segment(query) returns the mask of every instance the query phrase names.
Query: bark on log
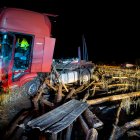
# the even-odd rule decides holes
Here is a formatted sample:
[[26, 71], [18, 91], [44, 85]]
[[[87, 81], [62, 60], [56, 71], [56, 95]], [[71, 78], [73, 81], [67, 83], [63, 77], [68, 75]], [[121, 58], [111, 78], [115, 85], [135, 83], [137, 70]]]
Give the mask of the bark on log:
[[139, 127], [140, 125], [140, 119], [136, 119], [130, 122], [125, 123], [125, 125], [121, 127], [116, 126], [115, 125], [116, 129], [114, 136], [114, 139], [112, 140], [117, 140], [118, 139], [126, 133], [124, 132], [126, 132], [130, 129], [135, 127]]
[[47, 86], [55, 91], [57, 91], [57, 89], [50, 84], [47, 78], [45, 81], [45, 82]]
[[88, 99], [89, 95], [90, 95], [89, 90], [88, 90], [86, 94], [84, 96], [82, 100], [84, 102]]
[[53, 133], [52, 132], [51, 139], [52, 140], [57, 140], [57, 134]]
[[93, 92], [92, 92], [91, 96], [92, 98], [95, 94], [96, 90], [96, 84], [93, 88]]
[[32, 102], [33, 101], [34, 106], [35, 110], [39, 110], [39, 107], [38, 102], [42, 96], [42, 95], [44, 91], [45, 86], [46, 88], [45, 80], [44, 82], [40, 88], [39, 87], [38, 94], [33, 98]]
[[47, 140], [45, 135], [41, 134], [39, 137], [39, 140]]
[[109, 91], [108, 94], [111, 94], [119, 92], [126, 91], [130, 88], [126, 87], [124, 88], [119, 88], [115, 90]]
[[26, 111], [22, 113], [12, 124], [8, 129], [5, 134], [4, 139], [6, 140], [10, 139], [11, 135], [13, 134], [17, 127], [19, 122], [22, 121], [26, 118], [29, 113], [30, 112]]
[[90, 128], [99, 128], [103, 126], [103, 122], [94, 114], [88, 109], [83, 113], [83, 115], [86, 120], [89, 127]]
[[98, 138], [98, 133], [96, 129], [95, 128], [91, 128], [88, 133], [86, 139], [87, 140], [97, 140]]
[[90, 86], [94, 85], [95, 86], [100, 85], [98, 86], [105, 84], [102, 82], [95, 83], [95, 81], [92, 81], [92, 82], [85, 87], [85, 88], [78, 92], [82, 92], [89, 88]]
[[66, 134], [66, 140], [71, 140], [71, 136], [73, 125], [72, 123], [67, 129]]
[[85, 86], [86, 85], [82, 85], [75, 90], [75, 94], [80, 93], [78, 92], [82, 92], [81, 91]]
[[81, 91], [79, 92], [82, 92], [89, 88], [89, 87], [95, 83], [95, 81], [93, 81], [89, 84]]
[[131, 84], [111, 84], [113, 85], [108, 85], [107, 89], [108, 88], [117, 87], [123, 86], [125, 87], [134, 86]]
[[127, 79], [129, 77], [124, 77], [126, 76], [122, 77], [111, 77], [114, 79]]
[[54, 107], [54, 103], [52, 103], [49, 101], [45, 99], [40, 100], [43, 101], [41, 102], [50, 107]]
[[119, 108], [118, 107], [116, 118], [115, 123], [113, 127], [113, 129], [111, 134], [109, 140], [114, 140], [115, 138], [116, 127], [114, 127], [118, 125], [120, 113], [122, 108], [122, 103], [121, 101]]
[[61, 102], [62, 98], [62, 84], [60, 84], [58, 90], [58, 94], [57, 92], [55, 102], [57, 103]]
[[66, 97], [65, 100], [66, 100], [72, 97], [75, 92], [75, 89], [73, 87], [72, 89]]
[[79, 115], [78, 120], [80, 123], [83, 130], [86, 135], [88, 134], [89, 128], [85, 121], [84, 120], [82, 116], [80, 116]]
[[87, 100], [87, 103], [90, 105], [94, 105], [106, 102], [107, 101], [115, 101], [124, 99], [132, 97], [139, 97], [140, 96], [140, 92], [133, 92], [131, 93], [127, 93], [123, 94], [115, 95], [110, 96], [101, 98], [91, 100]]
[[132, 130], [127, 132], [128, 137], [135, 137], [133, 136], [138, 137], [140, 138], [140, 130]]

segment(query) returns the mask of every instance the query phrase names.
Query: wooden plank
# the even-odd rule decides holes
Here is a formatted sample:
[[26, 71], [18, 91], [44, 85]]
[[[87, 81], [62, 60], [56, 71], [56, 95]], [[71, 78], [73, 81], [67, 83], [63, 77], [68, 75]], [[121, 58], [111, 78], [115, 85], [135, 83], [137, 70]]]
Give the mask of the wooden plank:
[[88, 108], [88, 104], [83, 102], [81, 102], [77, 107], [76, 106], [72, 112], [69, 112], [69, 114], [66, 114], [68, 115], [63, 118], [63, 119], [49, 127], [48, 129], [47, 127], [46, 134], [47, 132], [52, 133], [58, 133], [66, 128], [74, 122], [72, 121], [74, 121]]
[[81, 104], [81, 102], [77, 100], [74, 99], [64, 104], [49, 112], [45, 114], [44, 114], [41, 116], [28, 122], [28, 124], [27, 125], [32, 128], [37, 128], [41, 131], [49, 127], [55, 123], [59, 121], [66, 116]]

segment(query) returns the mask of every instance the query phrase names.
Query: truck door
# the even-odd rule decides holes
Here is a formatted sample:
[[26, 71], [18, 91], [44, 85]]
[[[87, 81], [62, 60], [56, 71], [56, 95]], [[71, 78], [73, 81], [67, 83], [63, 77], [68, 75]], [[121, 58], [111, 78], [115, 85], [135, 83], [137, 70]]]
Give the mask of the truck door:
[[49, 72], [51, 71], [51, 67], [53, 59], [53, 55], [55, 43], [55, 38], [45, 37], [46, 38], [42, 37], [43, 38], [39, 37], [36, 37], [35, 40], [33, 52], [33, 56], [31, 68], [31, 72]]
[[42, 72], [50, 72], [51, 70], [51, 68], [53, 60], [53, 56], [55, 43], [55, 38], [53, 38], [45, 37], [44, 53], [43, 57], [42, 68]]

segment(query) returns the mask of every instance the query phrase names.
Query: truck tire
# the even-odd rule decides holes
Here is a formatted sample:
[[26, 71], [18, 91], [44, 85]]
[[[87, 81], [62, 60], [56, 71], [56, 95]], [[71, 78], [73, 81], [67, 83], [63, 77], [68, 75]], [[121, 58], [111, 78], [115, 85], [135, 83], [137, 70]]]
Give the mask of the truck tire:
[[24, 89], [25, 94], [27, 94], [32, 97], [36, 94], [39, 88], [40, 84], [40, 80], [37, 78], [35, 78], [35, 79], [27, 83], [23, 86], [23, 91]]
[[82, 81], [79, 83], [84, 84], [85, 84], [89, 82], [91, 78], [91, 74], [89, 70], [86, 68], [82, 70], [81, 75], [80, 81]]

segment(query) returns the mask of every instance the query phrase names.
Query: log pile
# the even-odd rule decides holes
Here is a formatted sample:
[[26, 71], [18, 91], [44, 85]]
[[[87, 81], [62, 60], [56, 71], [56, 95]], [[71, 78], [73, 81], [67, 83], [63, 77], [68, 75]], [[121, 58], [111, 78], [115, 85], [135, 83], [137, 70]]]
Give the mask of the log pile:
[[[60, 79], [61, 82], [53, 85], [49, 82], [48, 78], [45, 79], [39, 90], [37, 95], [32, 99], [34, 105], [34, 109], [38, 114], [39, 116], [49, 111], [54, 109], [67, 102], [73, 99], [78, 100], [82, 102], [86, 102], [89, 106], [83, 114], [79, 116], [76, 121], [82, 131], [85, 135], [85, 140], [92, 140], [103, 139], [116, 140], [122, 137], [139, 137], [139, 131], [140, 123], [139, 118], [140, 118], [138, 110], [140, 107], [140, 69], [128, 69], [122, 68], [118, 66], [97, 66], [97, 67], [91, 81], [78, 86], [77, 84], [73, 85], [74, 84], [69, 84], [65, 85]], [[74, 125], [72, 123], [67, 129], [65, 137], [66, 140], [70, 140], [72, 132], [75, 131]], [[40, 135], [40, 139], [45, 139], [44, 135]], [[52, 139], [57, 139], [54, 134]]]

